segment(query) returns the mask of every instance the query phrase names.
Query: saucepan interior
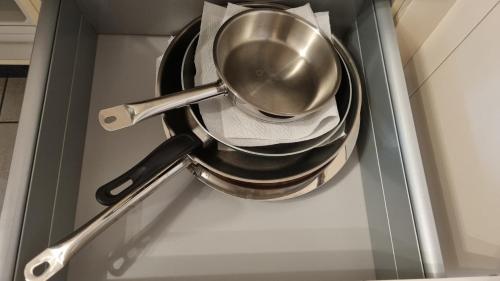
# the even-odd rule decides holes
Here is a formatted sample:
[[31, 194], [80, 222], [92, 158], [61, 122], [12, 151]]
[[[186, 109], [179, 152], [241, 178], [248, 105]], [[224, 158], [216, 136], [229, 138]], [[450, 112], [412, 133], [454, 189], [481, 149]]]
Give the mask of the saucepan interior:
[[322, 34], [319, 30], [302, 18], [284, 11], [275, 9], [253, 9], [236, 15], [224, 23], [217, 34], [214, 42], [213, 55], [215, 64], [219, 77], [235, 96], [247, 103], [254, 105], [264, 114], [291, 117], [304, 116], [321, 108], [336, 94], [340, 80], [339, 62], [338, 57], [329, 39]]

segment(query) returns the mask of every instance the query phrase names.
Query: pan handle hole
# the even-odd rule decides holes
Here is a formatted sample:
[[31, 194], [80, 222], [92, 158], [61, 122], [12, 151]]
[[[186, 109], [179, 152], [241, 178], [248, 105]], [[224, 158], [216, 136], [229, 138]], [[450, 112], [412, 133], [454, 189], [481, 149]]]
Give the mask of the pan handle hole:
[[120, 257], [120, 258], [114, 261], [113, 264], [113, 268], [117, 270], [121, 268], [122, 268], [122, 267], [125, 263], [125, 259], [124, 257]]
[[111, 195], [115, 196], [122, 192], [123, 191], [127, 188], [132, 185], [133, 181], [129, 179], [125, 182], [114, 188], [110, 191]]
[[105, 117], [104, 120], [105, 123], [108, 124], [115, 122], [117, 119], [117, 117], [115, 116], [107, 116], [109, 117]]
[[50, 264], [46, 261], [35, 266], [32, 270], [33, 275], [38, 276], [36, 277], [43, 275], [46, 270]]

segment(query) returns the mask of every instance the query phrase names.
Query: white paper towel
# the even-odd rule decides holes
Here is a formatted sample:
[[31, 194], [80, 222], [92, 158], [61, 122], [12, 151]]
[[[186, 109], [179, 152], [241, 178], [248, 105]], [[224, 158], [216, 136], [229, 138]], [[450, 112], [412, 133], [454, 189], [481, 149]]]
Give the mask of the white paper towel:
[[[335, 99], [331, 99], [325, 109], [307, 116], [301, 120], [285, 123], [272, 123], [264, 122], [246, 114], [233, 105], [227, 97], [219, 97], [199, 103], [202, 116], [209, 131], [217, 135], [222, 136], [235, 146], [258, 146], [294, 142], [310, 139], [320, 136], [334, 128], [339, 123], [339, 118]], [[218, 79], [213, 61], [212, 50], [215, 36], [222, 23], [234, 15], [249, 8], [229, 3], [227, 8], [205, 2], [202, 17], [200, 35], [195, 56], [196, 73], [195, 84], [200, 85], [212, 82]], [[313, 13], [311, 6], [307, 5], [287, 10], [300, 16], [317, 26], [326, 34], [330, 34], [330, 24], [328, 12]]]

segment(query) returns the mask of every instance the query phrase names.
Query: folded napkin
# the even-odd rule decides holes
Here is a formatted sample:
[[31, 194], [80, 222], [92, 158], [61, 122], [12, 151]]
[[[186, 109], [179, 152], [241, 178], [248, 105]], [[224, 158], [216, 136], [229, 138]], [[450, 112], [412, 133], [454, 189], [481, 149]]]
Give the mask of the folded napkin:
[[[325, 108], [293, 122], [277, 123], [264, 122], [241, 111], [226, 97], [221, 96], [199, 103], [201, 114], [209, 131], [228, 140], [232, 144], [238, 146], [260, 146], [301, 141], [311, 139], [322, 135], [333, 129], [340, 122], [335, 98], [330, 100]], [[202, 15], [200, 35], [195, 55], [195, 64], [196, 68], [195, 85], [201, 85], [213, 82], [218, 79], [213, 61], [212, 50], [215, 36], [222, 23], [234, 15], [249, 8], [229, 3], [226, 8], [211, 3], [205, 2]], [[330, 24], [328, 12], [313, 13], [310, 4], [288, 10], [289, 12], [300, 16], [319, 28], [326, 34], [330, 34]]]

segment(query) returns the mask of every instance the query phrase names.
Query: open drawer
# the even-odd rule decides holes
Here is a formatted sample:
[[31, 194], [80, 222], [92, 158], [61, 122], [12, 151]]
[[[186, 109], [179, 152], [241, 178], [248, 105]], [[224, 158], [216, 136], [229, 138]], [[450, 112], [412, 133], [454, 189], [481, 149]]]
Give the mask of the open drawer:
[[[442, 274], [442, 260], [421, 163], [391, 18], [389, 1], [318, 1], [310, 1], [314, 11], [330, 11], [333, 31], [344, 43], [352, 54], [363, 77], [365, 89], [360, 132], [356, 151], [341, 172], [322, 189], [307, 196], [283, 202], [261, 202], [229, 197], [206, 187], [186, 171], [168, 182], [155, 195], [141, 203], [78, 253], [68, 268], [53, 280], [235, 280], [306, 280], [420, 278]], [[43, 4], [38, 27], [10, 176], [0, 223], [0, 280], [23, 280], [24, 265], [39, 252], [60, 239], [103, 209], [93, 198], [96, 188], [121, 173], [140, 159], [164, 139], [160, 118], [153, 118], [125, 131], [107, 134], [97, 123], [97, 111], [105, 106], [155, 96], [155, 60], [167, 46], [168, 38], [201, 13], [203, 0], [182, 1], [103, 1], [47, 0]], [[305, 1], [290, 1], [285, 3], [295, 7]]]

